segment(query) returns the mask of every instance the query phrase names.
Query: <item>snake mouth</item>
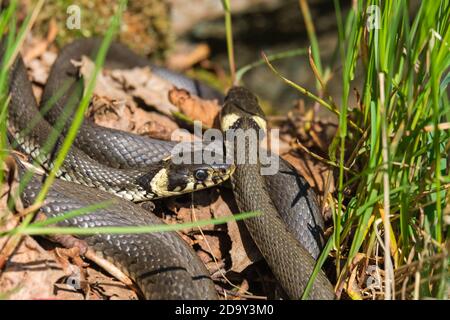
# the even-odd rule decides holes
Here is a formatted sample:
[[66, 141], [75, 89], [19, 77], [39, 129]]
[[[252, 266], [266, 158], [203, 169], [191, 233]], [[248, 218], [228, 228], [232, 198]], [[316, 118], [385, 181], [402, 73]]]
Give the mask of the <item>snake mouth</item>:
[[236, 167], [234, 164], [230, 164], [228, 168], [229, 169], [223, 169], [219, 170], [219, 173], [213, 175], [211, 179], [212, 180], [214, 184], [219, 184], [224, 182], [230, 178], [234, 172], [236, 168]]
[[[222, 183], [229, 179], [234, 172], [236, 167], [234, 164], [222, 164], [216, 165], [210, 170], [209, 174], [210, 176], [206, 179], [202, 181], [198, 181], [194, 182], [193, 186], [193, 190], [199, 190], [221, 184]], [[186, 192], [190, 192], [190, 190], [186, 190]]]
[[149, 188], [151, 192], [155, 194], [155, 198], [174, 196], [200, 190], [218, 185], [231, 177], [235, 169], [235, 164], [219, 164], [181, 165], [175, 165], [169, 168], [163, 168], [151, 179]]

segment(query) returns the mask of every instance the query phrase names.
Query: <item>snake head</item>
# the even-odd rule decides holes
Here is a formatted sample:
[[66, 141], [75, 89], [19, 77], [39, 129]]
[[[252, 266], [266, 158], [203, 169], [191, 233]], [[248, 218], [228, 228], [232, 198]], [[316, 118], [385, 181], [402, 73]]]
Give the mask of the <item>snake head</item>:
[[257, 130], [261, 129], [266, 133], [267, 125], [264, 113], [259, 104], [256, 96], [246, 88], [238, 86], [234, 86], [229, 90], [220, 114], [220, 121], [221, 127], [224, 132], [230, 129], [245, 128], [252, 128]]
[[156, 196], [156, 198], [161, 197], [173, 196], [194, 191], [199, 190], [217, 185], [228, 179], [234, 171], [235, 167], [233, 164], [222, 163], [216, 164], [205, 164], [207, 163], [196, 164], [174, 163], [170, 158], [164, 160], [164, 163], [162, 167], [152, 178], [149, 183], [151, 190]]

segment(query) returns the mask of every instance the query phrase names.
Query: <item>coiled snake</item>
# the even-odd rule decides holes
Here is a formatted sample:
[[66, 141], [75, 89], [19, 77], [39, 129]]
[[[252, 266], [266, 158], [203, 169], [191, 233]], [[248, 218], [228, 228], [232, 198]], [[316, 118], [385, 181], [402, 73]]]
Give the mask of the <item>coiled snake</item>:
[[[86, 119], [58, 176], [71, 182], [58, 180], [51, 188], [42, 211], [50, 217], [112, 197], [110, 193], [129, 200], [138, 201], [182, 193], [214, 185], [228, 178], [234, 170], [234, 166], [225, 164], [207, 165], [173, 165], [168, 159], [175, 143], [147, 138], [116, 130], [102, 128]], [[246, 224], [256, 244], [289, 297], [293, 299], [299, 298], [304, 289], [322, 245], [323, 222], [313, 192], [306, 182], [286, 161], [279, 158], [280, 168], [276, 175], [260, 176], [257, 166], [237, 165], [232, 180], [235, 195], [239, 208], [243, 211], [260, 210], [261, 216], [247, 220]], [[192, 251], [175, 233], [157, 233], [132, 235], [95, 235], [84, 238], [88, 245], [117, 265], [134, 280], [148, 299], [217, 299], [213, 284], [205, 268]], [[80, 59], [82, 55], [95, 56], [101, 40], [92, 38], [75, 41], [62, 50], [52, 69], [40, 104], [48, 103], [62, 86], [69, 89], [60, 95], [44, 119], [39, 113], [23, 63], [20, 56], [11, 69], [9, 80], [10, 100], [8, 125], [10, 134], [22, 149], [47, 169], [52, 168], [52, 157], [42, 154], [41, 149], [54, 129], [51, 125], [57, 126], [60, 115], [65, 113], [71, 119], [70, 105], [77, 105], [82, 96], [83, 83], [70, 61]], [[65, 221], [61, 225], [82, 227], [120, 225], [140, 225], [161, 222], [157, 217], [128, 201], [117, 199], [114, 206]], [[122, 45], [115, 43], [110, 46], [106, 59], [106, 66], [129, 68], [150, 65], [156, 74], [203, 98], [224, 99], [219, 93], [203, 84], [165, 69], [154, 66]], [[222, 122], [222, 129], [226, 131], [237, 124], [247, 130], [255, 124], [252, 120], [255, 115], [264, 118], [255, 97], [244, 88], [232, 88], [225, 102], [222, 117], [233, 114], [241, 120], [232, 124]], [[324, 274], [320, 273], [309, 296], [314, 299], [333, 299], [333, 289]], [[32, 203], [40, 187], [40, 180], [34, 178], [21, 195], [27, 205]], [[37, 123], [33, 128], [29, 128], [30, 123]], [[164, 181], [153, 181], [156, 176]], [[98, 191], [92, 192], [92, 186]]]

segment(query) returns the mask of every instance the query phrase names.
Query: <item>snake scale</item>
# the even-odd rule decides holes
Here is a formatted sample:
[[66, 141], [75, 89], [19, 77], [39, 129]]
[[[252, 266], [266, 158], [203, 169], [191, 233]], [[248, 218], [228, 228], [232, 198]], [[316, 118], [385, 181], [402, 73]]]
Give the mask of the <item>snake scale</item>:
[[[273, 176], [260, 176], [255, 168], [238, 165], [232, 179], [235, 195], [239, 208], [244, 211], [261, 210], [262, 216], [247, 220], [246, 225], [261, 252], [289, 297], [293, 299], [299, 298], [311, 273], [314, 262], [321, 250], [323, 222], [313, 192], [306, 182], [289, 163], [280, 158], [280, 170]], [[71, 152], [72, 162], [81, 161], [86, 171], [80, 173], [77, 168], [72, 168], [71, 177], [79, 175], [78, 185], [63, 181], [57, 181], [50, 191], [42, 211], [48, 216], [60, 214], [74, 208], [80, 208], [104, 198], [112, 197], [106, 191], [123, 197], [117, 192], [131, 187], [120, 185], [121, 190], [101, 187], [95, 183], [109, 172], [119, 172], [127, 177], [133, 174], [139, 175], [149, 166], [159, 163], [169, 155], [174, 143], [147, 138], [116, 130], [100, 127], [86, 119], [78, 134]], [[207, 272], [192, 252], [175, 233], [149, 235], [96, 235], [84, 239], [100, 254], [108, 257], [135, 280], [147, 298], [172, 299], [213, 299], [217, 297]], [[92, 38], [75, 41], [64, 48], [53, 66], [42, 97], [41, 106], [51, 100], [58, 88], [65, 87], [69, 88], [56, 102], [38, 125], [44, 124], [46, 130], [32, 130], [28, 133], [38, 145], [43, 145], [52, 129], [51, 124], [58, 125], [58, 118], [66, 112], [70, 121], [71, 114], [70, 103], [77, 105], [82, 96], [83, 83], [69, 61], [80, 59], [82, 55], [95, 56], [101, 40]], [[204, 98], [215, 98], [222, 102], [223, 96], [201, 83], [160, 67], [156, 67], [124, 46], [115, 43], [110, 46], [106, 59], [106, 66], [113, 68], [128, 68], [150, 66], [155, 73], [176, 85]], [[27, 128], [28, 120], [37, 116], [36, 103], [21, 58], [12, 67], [9, 80], [11, 96], [9, 108], [9, 126], [14, 133]], [[111, 209], [104, 209], [85, 215], [85, 220], [74, 219], [66, 221], [64, 225], [83, 227], [103, 225], [137, 225], [160, 222], [157, 217], [128, 201], [117, 199], [118, 205]], [[310, 295], [312, 299], [332, 299], [334, 295], [330, 284], [323, 273], [319, 273]], [[40, 187], [40, 179], [33, 179], [22, 196], [27, 204], [31, 203]], [[244, 110], [249, 102], [251, 107], [254, 101], [240, 91], [230, 91], [232, 101], [240, 100]], [[129, 199], [136, 201], [158, 197], [154, 195]], [[51, 161], [45, 158], [42, 162], [51, 168]], [[28, 152], [35, 156], [37, 152], [28, 146]], [[107, 173], [98, 174], [100, 168], [107, 168]], [[84, 184], [96, 188], [95, 193]], [[25, 139], [18, 144], [26, 147]], [[167, 261], [158, 257], [168, 255]], [[81, 181], [87, 177], [95, 181]], [[131, 186], [137, 190], [143, 185]], [[223, 166], [218, 172], [224, 172]]]

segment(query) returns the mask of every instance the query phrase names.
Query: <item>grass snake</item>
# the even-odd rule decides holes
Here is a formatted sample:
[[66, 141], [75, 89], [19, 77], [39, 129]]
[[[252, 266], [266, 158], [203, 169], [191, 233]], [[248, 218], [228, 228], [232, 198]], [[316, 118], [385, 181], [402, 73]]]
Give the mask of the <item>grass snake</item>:
[[[280, 170], [273, 176], [255, 176], [255, 168], [237, 165], [236, 172], [232, 179], [236, 200], [242, 211], [259, 210], [263, 212], [261, 218], [251, 218], [246, 224], [259, 249], [290, 298], [299, 298], [323, 243], [322, 235], [323, 223], [312, 189], [290, 164], [280, 158]], [[71, 182], [57, 181], [50, 191], [43, 209], [48, 215], [60, 213], [74, 207], [83, 207], [103, 197], [110, 197], [105, 191], [124, 197], [124, 190], [135, 189], [134, 194], [141, 194], [155, 173], [148, 174], [136, 185], [122, 184], [107, 189], [97, 183], [107, 180], [110, 174], [142, 177], [143, 171], [157, 163], [160, 167], [169, 154], [175, 143], [147, 138], [117, 130], [100, 127], [85, 119], [67, 159], [78, 166], [69, 166], [70, 176], [67, 180], [84, 184], [74, 186]], [[169, 233], [164, 235], [96, 235], [86, 241], [104, 255], [108, 252], [119, 252], [120, 262], [115, 261], [140, 285], [147, 298], [216, 298], [204, 267], [190, 270], [190, 266], [201, 264], [176, 234]], [[11, 99], [9, 109], [9, 127], [24, 150], [36, 158], [40, 154], [33, 145], [43, 145], [62, 113], [71, 111], [69, 104], [77, 105], [82, 96], [83, 82], [70, 61], [80, 59], [82, 55], [95, 56], [101, 40], [92, 38], [75, 41], [62, 50], [53, 66], [43, 94], [41, 105], [49, 102], [62, 85], [69, 89], [60, 96], [46, 115], [46, 120], [39, 121], [36, 129], [27, 133], [27, 139], [17, 134], [39, 115], [26, 72], [20, 57], [10, 72], [10, 85]], [[148, 66], [160, 76], [200, 97], [224, 100], [221, 94], [201, 83], [163, 68], [156, 67], [124, 46], [115, 43], [110, 46], [106, 59], [106, 66], [125, 68]], [[120, 205], [112, 209], [106, 209], [86, 215], [89, 222], [67, 221], [66, 225], [85, 227], [101, 224], [134, 225], [159, 222], [157, 217], [130, 202], [118, 199]], [[164, 272], [167, 279], [155, 270], [164, 266], [164, 261], [156, 268], [151, 262], [146, 265], [123, 252], [137, 251], [141, 259], [145, 254], [149, 257], [160, 254], [163, 246], [175, 262]], [[331, 299], [334, 295], [331, 286], [323, 274], [320, 274], [311, 293], [311, 298]], [[165, 281], [184, 278], [176, 273], [182, 269], [189, 281], [177, 281], [186, 291], [173, 289], [173, 297], [169, 292], [158, 294], [158, 289], [163, 291]], [[144, 270], [151, 270], [144, 273], [156, 277], [162, 277], [157, 287], [147, 287], [138, 277]], [[24, 193], [24, 199], [29, 202], [33, 200], [41, 182], [35, 178]], [[245, 109], [248, 102], [252, 107], [254, 101], [240, 91], [231, 91], [232, 101], [241, 100], [240, 105]], [[128, 196], [129, 200], [137, 201], [154, 198], [159, 196], [147, 193], [143, 196]], [[159, 237], [161, 248], [143, 245]], [[231, 173], [232, 169], [218, 166], [218, 173]], [[51, 160], [43, 158], [40, 162], [51, 168]], [[191, 284], [195, 279], [202, 279], [202, 284]], [[94, 192], [84, 185], [102, 189]], [[209, 176], [214, 184], [213, 173], [210, 167]], [[184, 256], [190, 263], [182, 262], [180, 255]], [[184, 249], [174, 249], [173, 242]], [[172, 237], [172, 240], [163, 241], [164, 237]], [[113, 247], [111, 243], [117, 244], [121, 248]], [[68, 173], [60, 172], [62, 178]], [[190, 168], [190, 173], [195, 172], [195, 168]], [[197, 288], [195, 295], [190, 291]]]

